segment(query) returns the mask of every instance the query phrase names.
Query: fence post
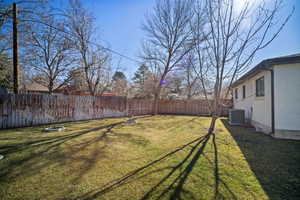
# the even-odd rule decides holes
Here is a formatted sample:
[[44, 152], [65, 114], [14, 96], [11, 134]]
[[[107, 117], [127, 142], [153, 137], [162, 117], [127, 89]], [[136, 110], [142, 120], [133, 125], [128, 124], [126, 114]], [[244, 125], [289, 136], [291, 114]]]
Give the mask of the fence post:
[[125, 100], [125, 110], [127, 111], [125, 111], [127, 118], [129, 115], [129, 105], [128, 98], [126, 95]]

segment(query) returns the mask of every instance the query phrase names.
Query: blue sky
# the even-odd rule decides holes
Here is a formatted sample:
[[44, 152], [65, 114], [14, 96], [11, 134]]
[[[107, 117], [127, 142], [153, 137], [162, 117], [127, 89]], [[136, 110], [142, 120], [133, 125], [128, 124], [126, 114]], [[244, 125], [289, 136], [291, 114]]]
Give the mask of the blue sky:
[[[100, 33], [101, 38], [110, 44], [111, 48], [131, 57], [136, 58], [141, 45], [141, 41], [144, 36], [141, 27], [145, 14], [151, 11], [156, 0], [104, 0], [100, 1], [94, 0], [86, 0], [85, 3], [93, 12], [96, 18]], [[286, 26], [280, 34], [269, 46], [258, 53], [254, 59], [253, 66], [264, 59], [279, 56], [291, 54], [300, 52], [300, 0], [285, 0], [286, 7], [283, 12], [290, 10], [292, 5], [295, 5], [295, 10], [294, 14]], [[121, 63], [122, 69], [125, 70], [130, 77], [137, 68], [137, 64], [122, 58]]]
[[[94, 15], [96, 18], [97, 25], [99, 29], [99, 34], [102, 40], [108, 43], [111, 48], [121, 53], [133, 58], [138, 59], [138, 53], [141, 46], [141, 42], [144, 36], [141, 26], [144, 19], [145, 14], [152, 11], [155, 0], [106, 0], [100, 1], [94, 0], [86, 1], [86, 5], [92, 10]], [[120, 67], [125, 71], [127, 76], [131, 77], [138, 66], [138, 64], [134, 62], [122, 58], [120, 63]], [[114, 56], [114, 64], [118, 65], [120, 57], [118, 56]]]
[[[141, 29], [141, 25], [144, 19], [146, 13], [151, 11], [156, 0], [84, 0], [84, 5], [92, 11], [96, 19], [96, 22], [101, 40], [108, 44], [113, 49], [121, 53], [129, 56], [138, 59], [138, 54], [144, 34]], [[296, 53], [300, 53], [300, 0], [285, 0], [286, 7], [284, 8], [283, 13], [288, 13], [293, 5], [295, 6], [295, 11], [293, 16], [278, 37], [266, 48], [259, 52], [256, 56], [252, 65], [253, 66], [263, 60], [263, 59], [280, 56]], [[131, 77], [138, 66], [138, 64], [123, 58], [121, 61], [120, 67], [125, 71], [127, 76]], [[114, 64], [116, 65], [120, 57], [114, 55]]]

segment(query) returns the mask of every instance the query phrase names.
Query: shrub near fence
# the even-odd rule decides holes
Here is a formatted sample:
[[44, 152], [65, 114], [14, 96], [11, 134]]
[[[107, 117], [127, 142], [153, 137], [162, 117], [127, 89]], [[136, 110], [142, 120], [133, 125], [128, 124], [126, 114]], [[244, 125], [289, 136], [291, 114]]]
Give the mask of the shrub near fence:
[[[125, 97], [105, 97], [81, 96], [34, 94], [9, 94], [7, 95], [0, 95], [0, 129], [9, 128], [20, 127], [63, 122], [85, 120], [113, 117], [119, 117], [152, 114], [152, 100], [128, 99]], [[207, 102], [203, 100], [195, 100], [191, 101], [160, 101], [159, 106], [159, 114], [174, 114], [197, 115], [208, 115], [209, 113]], [[228, 109], [223, 108], [223, 114], [227, 114]]]

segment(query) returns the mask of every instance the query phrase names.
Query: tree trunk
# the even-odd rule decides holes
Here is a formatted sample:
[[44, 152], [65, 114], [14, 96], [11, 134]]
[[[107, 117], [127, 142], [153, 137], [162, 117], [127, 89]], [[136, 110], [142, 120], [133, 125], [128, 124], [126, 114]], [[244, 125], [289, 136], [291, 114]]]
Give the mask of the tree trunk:
[[214, 133], [215, 126], [216, 120], [219, 118], [216, 116], [212, 116], [212, 117], [209, 129], [208, 130], [208, 134], [210, 134]]
[[190, 93], [187, 95], [187, 100], [191, 100], [192, 96]]
[[213, 105], [213, 109], [211, 115], [212, 113], [212, 118], [208, 132], [208, 134], [210, 134], [214, 133], [215, 125], [216, 121], [220, 115], [220, 106], [219, 101], [220, 103], [219, 95], [214, 95], [216, 96]]
[[152, 110], [153, 108], [153, 113], [151, 114], [156, 115], [158, 114], [158, 106], [160, 95], [161, 90], [161, 86], [159, 85], [156, 91], [154, 97], [153, 106]]
[[192, 98], [191, 91], [191, 87], [189, 85], [188, 88], [187, 100], [190, 100]]
[[53, 85], [54, 87], [53, 81], [50, 80], [48, 87], [48, 93], [51, 94], [53, 93]]

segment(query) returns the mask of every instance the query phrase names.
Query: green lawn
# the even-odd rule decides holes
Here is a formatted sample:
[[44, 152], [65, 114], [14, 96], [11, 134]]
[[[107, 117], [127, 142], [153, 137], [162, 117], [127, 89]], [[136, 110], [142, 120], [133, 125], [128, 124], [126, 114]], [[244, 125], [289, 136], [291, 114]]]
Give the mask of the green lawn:
[[5, 155], [5, 159], [0, 160], [0, 199], [22, 199], [27, 200], [41, 199], [45, 200], [86, 199], [130, 199], [217, 199], [300, 199], [300, 142], [274, 139], [261, 133], [257, 133], [245, 128], [228, 126], [225, 118], [218, 121], [215, 136], [203, 137], [206, 133], [210, 118], [187, 116], [145, 116], [137, 118], [137, 124], [130, 125], [123, 123], [127, 118], [117, 118], [68, 123], [64, 124], [66, 130], [62, 132], [50, 133], [40, 132], [45, 127], [24, 128], [0, 131], [0, 154]]

